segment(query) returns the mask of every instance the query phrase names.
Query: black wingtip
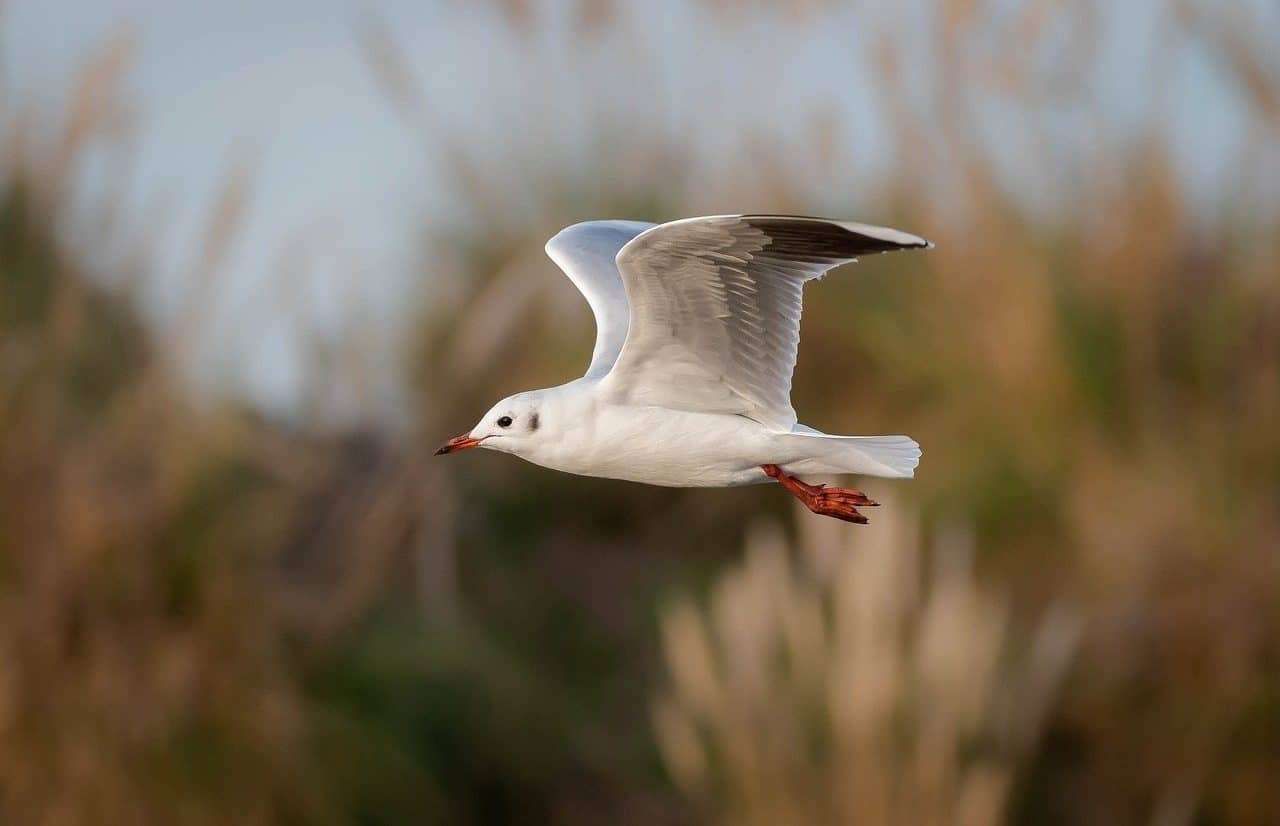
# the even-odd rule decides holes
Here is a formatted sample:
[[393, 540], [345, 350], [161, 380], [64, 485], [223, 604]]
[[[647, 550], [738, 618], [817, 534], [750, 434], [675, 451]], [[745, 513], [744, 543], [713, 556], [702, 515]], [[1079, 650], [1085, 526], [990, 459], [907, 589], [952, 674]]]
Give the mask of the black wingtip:
[[910, 249], [928, 249], [933, 247], [932, 242], [918, 236], [890, 228], [808, 216], [766, 215], [743, 215], [739, 220], [771, 237], [771, 246], [786, 254], [801, 256], [817, 254], [825, 257], [849, 259], [864, 255]]

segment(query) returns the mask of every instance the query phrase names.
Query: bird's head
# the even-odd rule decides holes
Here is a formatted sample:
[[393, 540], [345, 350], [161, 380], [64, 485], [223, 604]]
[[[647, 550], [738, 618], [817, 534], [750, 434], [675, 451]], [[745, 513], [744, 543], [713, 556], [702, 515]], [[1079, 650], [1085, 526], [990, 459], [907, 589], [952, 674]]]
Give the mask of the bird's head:
[[535, 391], [517, 394], [507, 398], [494, 405], [469, 432], [453, 438], [436, 451], [436, 455], [448, 454], [475, 447], [481, 447], [521, 455], [537, 440], [546, 422], [546, 409], [540, 394]]

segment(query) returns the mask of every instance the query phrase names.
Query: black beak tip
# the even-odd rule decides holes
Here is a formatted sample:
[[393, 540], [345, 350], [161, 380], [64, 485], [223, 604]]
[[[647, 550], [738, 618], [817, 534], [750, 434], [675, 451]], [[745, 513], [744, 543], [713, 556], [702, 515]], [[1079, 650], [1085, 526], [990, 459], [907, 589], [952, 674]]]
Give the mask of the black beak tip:
[[436, 456], [445, 455], [451, 452], [450, 447], [447, 445], [441, 447], [433, 453]]

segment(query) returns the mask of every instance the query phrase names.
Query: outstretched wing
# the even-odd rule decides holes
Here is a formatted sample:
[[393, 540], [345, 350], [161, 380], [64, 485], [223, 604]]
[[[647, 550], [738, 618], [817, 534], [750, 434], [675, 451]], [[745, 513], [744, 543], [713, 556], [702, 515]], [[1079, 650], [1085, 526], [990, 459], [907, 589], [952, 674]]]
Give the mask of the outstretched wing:
[[617, 357], [627, 336], [629, 313], [627, 294], [622, 282], [615, 258], [624, 245], [655, 224], [635, 221], [606, 220], [580, 223], [564, 229], [547, 242], [545, 248], [548, 255], [565, 273], [587, 300], [595, 317], [597, 329], [596, 343], [586, 376], [601, 377], [608, 373]]
[[790, 430], [797, 420], [789, 398], [798, 345], [803, 283], [862, 255], [931, 245], [924, 239], [892, 229], [797, 216], [743, 215], [693, 218], [666, 223], [640, 233], [618, 252], [617, 263], [630, 305], [629, 333], [606, 382], [609, 391], [628, 403], [741, 415], [782, 430]]

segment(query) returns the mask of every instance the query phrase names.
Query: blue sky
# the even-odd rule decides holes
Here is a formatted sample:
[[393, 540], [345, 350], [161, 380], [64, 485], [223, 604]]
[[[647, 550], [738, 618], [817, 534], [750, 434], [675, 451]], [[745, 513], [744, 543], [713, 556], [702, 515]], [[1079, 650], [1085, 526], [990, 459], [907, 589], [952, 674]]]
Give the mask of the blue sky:
[[[690, 206], [727, 211], [752, 207], [729, 202], [742, 188], [722, 179], [717, 159], [737, 156], [745, 135], [762, 135], [785, 146], [815, 111], [835, 109], [851, 151], [839, 169], [811, 173], [803, 184], [816, 209], [850, 203], [847, 192], [871, 192], [892, 151], [877, 120], [863, 36], [872, 24], [897, 26], [907, 38], [928, 24], [928, 3], [831, 8], [783, 25], [769, 12], [730, 24], [681, 0], [658, 0], [624, 7], [622, 30], [586, 47], [570, 42], [570, 3], [552, 2], [538, 32], [521, 38], [495, 22], [493, 7], [483, 3], [393, 0], [221, 0], [9, 0], [1, 29], [5, 95], [57, 113], [78, 70], [94, 49], [124, 30], [137, 36], [138, 50], [126, 89], [138, 112], [139, 136], [130, 193], [120, 207], [155, 244], [157, 276], [146, 293], [156, 319], [170, 319], [190, 294], [189, 276], [215, 191], [235, 162], [248, 162], [254, 174], [248, 221], [224, 270], [219, 305], [209, 308], [211, 334], [201, 363], [206, 385], [243, 391], [269, 408], [288, 408], [304, 393], [305, 332], [356, 324], [368, 329], [376, 362], [393, 359], [398, 330], [411, 318], [406, 295], [421, 295], [421, 229], [456, 220], [458, 211], [433, 149], [396, 114], [374, 81], [356, 35], [370, 18], [383, 21], [407, 54], [431, 107], [434, 127], [462, 139], [474, 157], [519, 179], [569, 177], [602, 129], [640, 132], [692, 147], [700, 180], [682, 182]], [[1085, 122], [1063, 113], [1059, 139], [1078, 146], [1149, 126], [1153, 110], [1191, 186], [1210, 205], [1252, 128], [1212, 58], [1193, 45], [1184, 49], [1159, 100], [1147, 88], [1155, 0], [1109, 4], [1092, 79], [1104, 119]], [[1029, 163], [1013, 116], [993, 105], [983, 120], [992, 141], [1007, 148], [1007, 178], [1024, 184], [1030, 198], [1054, 185]], [[85, 200], [93, 199], [115, 156], [104, 156], [82, 176]], [[296, 311], [282, 315], [262, 296], [282, 296]], [[522, 205], [520, 185], [512, 184], [512, 209]], [[872, 203], [853, 219], [876, 220]]]

